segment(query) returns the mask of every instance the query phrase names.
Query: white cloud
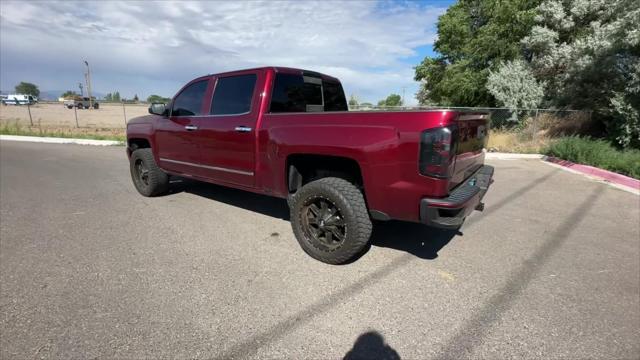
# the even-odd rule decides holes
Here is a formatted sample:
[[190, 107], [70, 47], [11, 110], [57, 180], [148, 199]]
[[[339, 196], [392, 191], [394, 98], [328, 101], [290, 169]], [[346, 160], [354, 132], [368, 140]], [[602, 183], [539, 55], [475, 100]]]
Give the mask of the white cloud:
[[417, 87], [413, 79], [412, 64], [403, 62], [403, 58], [416, 55], [415, 48], [433, 43], [435, 36], [435, 22], [444, 9], [413, 4], [381, 4], [369, 1], [321, 2], [129, 2], [52, 2], [32, 3], [3, 1], [0, 5], [0, 69], [3, 89], [11, 88], [15, 82], [28, 79], [39, 84], [41, 88], [72, 88], [82, 77], [82, 60], [87, 59], [92, 65], [95, 88], [104, 91], [118, 90], [126, 95], [157, 93], [170, 96], [185, 82], [198, 75], [248, 67], [267, 65], [291, 66], [324, 72], [339, 77], [347, 90], [367, 100], [374, 101], [407, 86], [408, 101]]

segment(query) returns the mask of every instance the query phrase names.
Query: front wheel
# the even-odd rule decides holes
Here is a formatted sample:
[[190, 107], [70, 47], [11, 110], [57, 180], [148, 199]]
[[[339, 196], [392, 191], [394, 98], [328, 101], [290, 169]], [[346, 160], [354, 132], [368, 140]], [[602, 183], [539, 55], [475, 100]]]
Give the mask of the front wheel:
[[348, 261], [360, 253], [368, 243], [372, 230], [372, 226], [362, 192], [355, 185], [341, 178], [329, 177], [311, 182], [299, 189], [291, 199], [291, 220], [293, 231], [299, 243], [305, 252], [315, 259], [330, 264], [341, 264]]
[[157, 196], [167, 192], [169, 185], [169, 176], [157, 166], [151, 148], [142, 148], [134, 151], [131, 156], [130, 163], [130, 171], [134, 185], [140, 194], [147, 197]]

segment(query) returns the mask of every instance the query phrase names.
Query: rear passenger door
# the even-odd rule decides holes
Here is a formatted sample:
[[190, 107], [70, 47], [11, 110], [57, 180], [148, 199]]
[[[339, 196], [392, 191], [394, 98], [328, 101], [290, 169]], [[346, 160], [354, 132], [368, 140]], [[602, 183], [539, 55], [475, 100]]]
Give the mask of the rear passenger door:
[[211, 103], [209, 114], [198, 119], [200, 162], [204, 176], [217, 182], [236, 184], [245, 187], [252, 187], [256, 184], [254, 179], [255, 163], [256, 125], [259, 112], [260, 97], [257, 85], [264, 82], [264, 72], [251, 71], [234, 73], [230, 75], [223, 75], [216, 78]]

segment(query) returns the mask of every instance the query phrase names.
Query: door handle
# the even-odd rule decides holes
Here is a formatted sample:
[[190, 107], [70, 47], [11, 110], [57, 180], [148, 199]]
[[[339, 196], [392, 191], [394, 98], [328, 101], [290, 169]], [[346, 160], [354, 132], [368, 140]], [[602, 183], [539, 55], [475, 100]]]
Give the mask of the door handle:
[[195, 125], [186, 125], [184, 128], [188, 131], [194, 131], [198, 129], [199, 128]]
[[236, 126], [235, 129], [235, 131], [240, 132], [249, 132], [253, 129], [252, 128], [244, 126]]

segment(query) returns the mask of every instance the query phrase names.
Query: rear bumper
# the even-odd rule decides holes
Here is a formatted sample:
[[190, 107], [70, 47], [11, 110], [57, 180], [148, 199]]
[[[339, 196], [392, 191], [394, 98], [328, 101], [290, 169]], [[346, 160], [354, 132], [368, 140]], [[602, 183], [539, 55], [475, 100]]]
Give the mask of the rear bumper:
[[475, 209], [482, 210], [483, 206], [481, 201], [492, 182], [494, 168], [488, 165], [484, 165], [471, 176], [462, 184], [452, 191], [448, 197], [444, 198], [423, 198], [420, 202], [420, 219], [422, 223], [430, 226], [449, 229], [456, 229], [460, 227], [466, 217]]

